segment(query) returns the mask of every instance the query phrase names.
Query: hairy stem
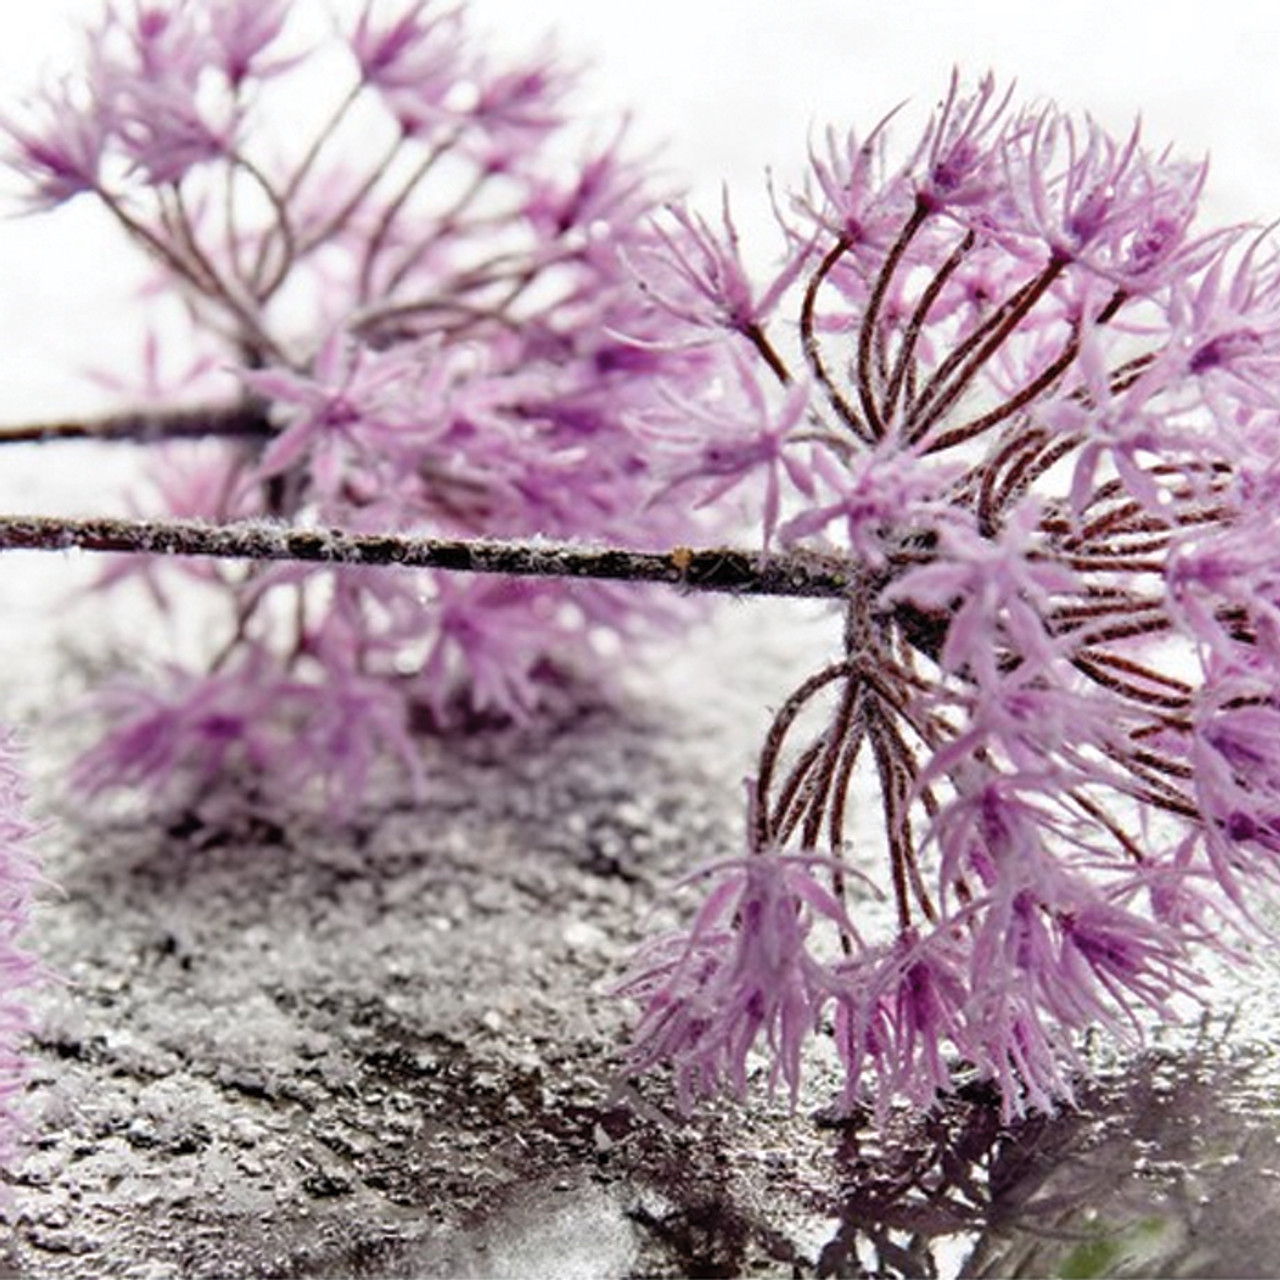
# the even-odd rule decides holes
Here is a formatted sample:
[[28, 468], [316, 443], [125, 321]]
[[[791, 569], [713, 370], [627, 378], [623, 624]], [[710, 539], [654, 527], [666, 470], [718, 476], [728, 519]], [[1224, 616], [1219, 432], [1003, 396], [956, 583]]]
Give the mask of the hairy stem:
[[[876, 401], [872, 370], [874, 345], [879, 335], [880, 314], [894, 277], [912, 240], [929, 215], [923, 202], [918, 203], [892, 246], [876, 279], [858, 334], [857, 375], [857, 390], [865, 420], [876, 440], [884, 436], [887, 423]], [[892, 377], [886, 372], [885, 382], [892, 382]], [[886, 390], [886, 404], [890, 398]]]
[[800, 325], [803, 352], [815, 380], [822, 389], [833, 410], [857, 437], [870, 444], [874, 444], [877, 438], [839, 389], [826, 365], [816, 330], [816, 308], [819, 291], [831, 272], [852, 247], [852, 242], [842, 236], [826, 254], [807, 284], [801, 310]]

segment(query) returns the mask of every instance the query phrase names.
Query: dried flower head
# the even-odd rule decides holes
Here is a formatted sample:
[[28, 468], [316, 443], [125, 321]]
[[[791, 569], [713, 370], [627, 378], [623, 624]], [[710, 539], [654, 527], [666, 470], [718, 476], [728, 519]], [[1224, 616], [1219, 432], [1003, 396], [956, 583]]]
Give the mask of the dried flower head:
[[[674, 1061], [683, 1094], [745, 1079], [747, 1051], [763, 1047], [794, 1090], [799, 1037], [834, 1023], [848, 1078], [846, 1100], [930, 1099], [963, 1073], [999, 1083], [1008, 1115], [1070, 1096], [1074, 1031], [1099, 1024], [1137, 1035], [1144, 1011], [1164, 1018], [1196, 985], [1192, 944], [1220, 945], [1225, 929], [1257, 923], [1256, 895], [1280, 869], [1280, 668], [1276, 653], [1280, 527], [1274, 516], [1280, 263], [1267, 238], [1243, 227], [1202, 234], [1192, 224], [1205, 172], [1045, 104], [1019, 110], [989, 77], [968, 93], [956, 82], [903, 163], [891, 162], [886, 121], [866, 139], [831, 137], [788, 221], [780, 291], [741, 280], [731, 222], [721, 243], [699, 223], [696, 251], [649, 263], [656, 280], [697, 277], [693, 299], [670, 309], [674, 336], [721, 360], [723, 385], [752, 404], [751, 414], [701, 412], [713, 434], [679, 483], [694, 498], [757, 480], [766, 538], [848, 557], [844, 653], [799, 688], [777, 714], [759, 762], [748, 861], [794, 863], [770, 919], [810, 921], [818, 855], [875, 877], [891, 910], [883, 931], [855, 934], [835, 908], [823, 911], [826, 953], [805, 928], [805, 952], [770, 989], [758, 965], [712, 963], [703, 918], [667, 970], [649, 967], [633, 988], [646, 1002], [633, 1062]], [[716, 954], [749, 955], [756, 918], [742, 909], [715, 936]], [[792, 354], [780, 319], [790, 298], [800, 343]], [[780, 1035], [776, 1007], [802, 1009]], [[662, 413], [652, 429], [677, 430]]]

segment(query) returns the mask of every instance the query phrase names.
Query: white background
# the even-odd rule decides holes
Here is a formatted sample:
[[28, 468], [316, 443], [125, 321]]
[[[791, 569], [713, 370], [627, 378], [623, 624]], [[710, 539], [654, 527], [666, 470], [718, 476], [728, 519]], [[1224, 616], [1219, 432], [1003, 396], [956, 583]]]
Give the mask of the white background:
[[[1240, 0], [954, 0], [540, 0], [472, 0], [473, 22], [497, 41], [523, 48], [551, 29], [572, 60], [592, 63], [582, 101], [603, 112], [632, 109], [639, 140], [663, 144], [664, 170], [711, 212], [722, 180], [729, 183], [747, 229], [764, 225], [763, 176], [772, 167], [783, 186], [802, 171], [807, 143], [829, 123], [866, 129], [904, 99], [917, 121], [942, 92], [954, 64], [972, 78], [990, 68], [1029, 98], [1053, 97], [1071, 109], [1090, 111], [1113, 129], [1126, 130], [1140, 112], [1149, 143], [1214, 158], [1206, 205], [1213, 221], [1280, 218], [1280, 7]], [[129, 315], [122, 305], [118, 251], [73, 209], [53, 217], [0, 221], [0, 423], [58, 411], [89, 411], [97, 393], [78, 370], [116, 360]], [[15, 100], [49, 62], [64, 63], [73, 44], [69, 15], [94, 9], [98, 0], [0, 0], [0, 95]]]

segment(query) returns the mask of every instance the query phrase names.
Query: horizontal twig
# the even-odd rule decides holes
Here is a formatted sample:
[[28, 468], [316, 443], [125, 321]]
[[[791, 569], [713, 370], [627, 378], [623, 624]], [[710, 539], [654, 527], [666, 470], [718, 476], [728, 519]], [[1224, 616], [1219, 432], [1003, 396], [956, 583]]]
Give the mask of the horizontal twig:
[[264, 438], [272, 433], [263, 405], [250, 400], [235, 403], [149, 410], [135, 410], [78, 420], [62, 420], [0, 427], [0, 445], [78, 440], [154, 444], [164, 441], [213, 437]]
[[724, 548], [702, 549], [679, 547], [659, 553], [542, 540], [511, 541], [446, 539], [394, 533], [354, 534], [335, 529], [293, 527], [267, 520], [218, 525], [189, 521], [104, 518], [75, 519], [39, 516], [0, 516], [0, 549], [68, 550], [314, 563], [335, 566], [393, 566], [508, 575], [664, 583], [691, 590], [747, 595], [795, 597], [842, 597], [850, 590], [853, 566], [837, 557], [805, 553], [765, 553]]

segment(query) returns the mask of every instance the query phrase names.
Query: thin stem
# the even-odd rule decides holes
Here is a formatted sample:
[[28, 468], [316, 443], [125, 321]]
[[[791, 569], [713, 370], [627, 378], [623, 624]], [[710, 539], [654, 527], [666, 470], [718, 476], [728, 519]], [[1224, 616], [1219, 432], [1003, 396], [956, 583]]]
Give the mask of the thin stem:
[[873, 385], [872, 367], [881, 310], [893, 278], [912, 240], [928, 216], [928, 209], [924, 201], [918, 201], [891, 248], [878, 274], [859, 329], [857, 368], [857, 390], [865, 419], [874, 438], [879, 439], [884, 436], [886, 424], [876, 403]]
[[944, 450], [984, 433], [992, 427], [1007, 419], [1048, 391], [1062, 376], [1074, 361], [1079, 351], [1079, 334], [1073, 334], [1057, 357], [1046, 366], [1034, 379], [996, 407], [952, 429], [936, 439], [931, 445], [932, 450]]
[[260, 305], [276, 292], [288, 275], [296, 256], [296, 240], [289, 209], [262, 170], [248, 158], [237, 153], [232, 157], [233, 165], [228, 174], [228, 230], [234, 261], [237, 257], [237, 236], [234, 224], [234, 196], [236, 171], [241, 171], [249, 176], [258, 187], [270, 205], [279, 237], [280, 260], [274, 272], [266, 278], [267, 256], [272, 237], [269, 231], [263, 233], [253, 269], [246, 279], [237, 269], [237, 273]]
[[[1166, 564], [1161, 560], [1146, 560], [1126, 554], [1109, 555], [1101, 551], [1091, 555], [1073, 555], [1060, 557], [1061, 562], [1078, 572], [1113, 573], [1135, 574], [1140, 573], [1162, 574]], [[1164, 543], [1141, 549], [1145, 551], [1160, 551]]]
[[893, 889], [900, 933], [910, 930], [912, 923], [909, 864], [910, 836], [904, 829], [907, 814], [902, 803], [900, 762], [896, 760], [884, 733], [880, 718], [877, 714], [872, 720], [869, 735], [879, 778], [881, 799], [889, 848]]
[[[1086, 630], [1082, 627], [1072, 638], [1078, 652], [1095, 649], [1099, 646], [1116, 641], [1155, 635], [1169, 629], [1169, 618], [1162, 605], [1135, 596], [1127, 608], [1113, 610], [1115, 621]], [[1074, 631], [1073, 628], [1062, 627], [1063, 632]]]
[[381, 160], [371, 168], [362, 182], [339, 208], [317, 228], [305, 237], [298, 249], [299, 256], [308, 253], [319, 245], [328, 241], [344, 229], [354, 214], [388, 170], [401, 148], [404, 136], [401, 132], [390, 146]]
[[[350, 333], [368, 336], [383, 332], [391, 322], [440, 311], [454, 312], [465, 319], [453, 329], [465, 329], [475, 322], [486, 320], [514, 329], [518, 324], [503, 311], [540, 274], [573, 256], [558, 249], [531, 263], [521, 254], [509, 252], [494, 256], [449, 279], [435, 294], [375, 305], [367, 305], [355, 313], [349, 324]], [[500, 285], [507, 285], [506, 295], [492, 303], [471, 303], [463, 300], [464, 295], [493, 289]]]
[[[894, 764], [898, 790], [896, 801], [900, 814], [900, 840], [907, 877], [916, 901], [927, 920], [936, 922], [937, 911], [923, 880], [912, 834], [911, 801], [917, 790], [919, 769], [915, 754], [884, 706], [878, 704], [874, 709], [873, 734], [879, 734]], [[935, 797], [928, 787], [919, 790], [919, 798], [930, 818], [936, 817], [938, 808]]]
[[773, 834], [769, 827], [769, 792], [786, 737], [798, 716], [813, 697], [828, 685], [849, 673], [849, 664], [843, 661], [828, 666], [807, 679], [792, 693], [774, 717], [761, 750], [755, 784], [757, 821], [763, 825], [759, 833], [762, 848], [771, 842]]
[[408, 331], [408, 322], [437, 313], [444, 313], [458, 317], [446, 323], [433, 324], [431, 331], [434, 335], [454, 335], [472, 330], [485, 322], [513, 332], [520, 332], [520, 322], [486, 305], [468, 303], [443, 293], [357, 313], [350, 322], [349, 332], [376, 345], [380, 337], [395, 333], [398, 328]]
[[1109, 541], [1124, 535], [1150, 534], [1167, 535], [1169, 528], [1169, 522], [1148, 512], [1146, 507], [1135, 500], [1119, 505], [1084, 527], [1077, 533], [1065, 540], [1064, 545], [1069, 549], [1086, 548], [1092, 543]]
[[[1163, 675], [1146, 666], [1119, 654], [1086, 650], [1076, 653], [1072, 665], [1096, 683], [1120, 694], [1128, 700], [1171, 710], [1185, 710], [1191, 705], [1193, 689], [1184, 682]], [[1164, 692], [1149, 688], [1150, 684], [1161, 686]]]
[[[989, 509], [991, 522], [1018, 498], [1027, 492], [1036, 481], [1060, 461], [1072, 453], [1080, 442], [1081, 437], [1075, 436], [1055, 440], [1046, 433], [1043, 438], [1043, 446], [1031, 450], [1011, 468], [996, 498], [994, 507]], [[994, 522], [988, 526], [994, 534]]]
[[[202, 275], [199, 264], [182, 255], [159, 234], [147, 226], [126, 209], [116, 196], [100, 188], [97, 193], [103, 205], [131, 237], [140, 242], [143, 247], [179, 277], [190, 282], [198, 291], [207, 292], [211, 283]], [[174, 234], [166, 212], [162, 206], [161, 215], [167, 233]]]
[[761, 831], [768, 833], [768, 840], [779, 846], [785, 845], [804, 816], [804, 804], [796, 802], [801, 795], [801, 788], [826, 745], [826, 739], [824, 734], [818, 736], [805, 750], [792, 767], [780, 791], [771, 820], [766, 827], [762, 826]]
[[[997, 532], [997, 518], [1002, 507], [996, 496], [996, 488], [1004, 468], [1008, 467], [1010, 476], [1021, 473], [1026, 467], [1044, 448], [1051, 436], [1044, 428], [1034, 427], [1011, 432], [984, 466], [977, 478], [975, 507], [980, 529], [985, 537], [994, 537]], [[968, 492], [973, 494], [975, 486], [970, 482]]]
[[1115, 747], [1103, 746], [1105, 754], [1141, 785], [1125, 785], [1126, 792], [1140, 803], [1149, 804], [1181, 817], [1196, 821], [1201, 817], [1198, 806], [1192, 798], [1167, 782], [1159, 775], [1174, 772], [1159, 758], [1146, 753], [1124, 753]]
[[442, 157], [456, 144], [461, 131], [456, 129], [446, 137], [441, 139], [429, 150], [382, 212], [377, 225], [364, 250], [358, 284], [358, 296], [366, 303], [373, 293], [373, 274], [378, 258], [386, 244], [394, 223], [418, 187]]
[[[461, 231], [466, 232], [468, 228], [461, 221], [463, 215], [495, 175], [493, 171], [481, 167], [473, 176], [467, 187], [457, 198], [452, 206], [435, 216], [433, 227], [419, 239], [415, 247], [409, 248], [402, 254], [400, 263], [380, 287], [379, 292], [390, 297], [403, 284], [424, 257]], [[508, 221], [517, 214], [513, 211], [504, 221]]]
[[811, 772], [805, 786], [803, 803], [807, 808], [802, 830], [802, 840], [805, 848], [816, 848], [828, 805], [832, 783], [842, 754], [849, 737], [862, 734], [861, 716], [862, 696], [861, 681], [851, 676], [847, 681], [837, 710], [826, 735], [826, 745], [815, 773]]
[[1141, 597], [1126, 590], [1110, 595], [1092, 596], [1072, 604], [1057, 605], [1046, 613], [1045, 620], [1053, 634], [1060, 635], [1075, 631], [1089, 623], [1118, 618], [1127, 618], [1142, 612], [1152, 613], [1158, 618], [1164, 618], [1164, 605], [1160, 600]]
[[256, 306], [234, 296], [196, 242], [194, 229], [187, 215], [181, 194], [176, 186], [171, 186], [171, 203], [161, 202], [161, 219], [168, 234], [173, 237], [178, 247], [166, 243], [162, 237], [132, 216], [116, 198], [103, 191], [99, 193], [106, 207], [128, 232], [170, 268], [179, 278], [188, 282], [211, 302], [224, 308], [240, 327], [240, 336], [259, 356], [284, 359], [278, 346], [262, 327], [256, 314]]
[[822, 388], [833, 410], [861, 440], [874, 444], [876, 437], [867, 424], [862, 421], [853, 407], [842, 395], [825, 364], [815, 329], [816, 300], [822, 285], [832, 270], [852, 247], [852, 241], [842, 236], [824, 257], [807, 284], [802, 305], [800, 323], [803, 352], [815, 379]]
[[126, 442], [149, 445], [165, 441], [211, 437], [265, 439], [273, 433], [264, 405], [251, 400], [232, 404], [196, 406], [184, 409], [134, 410], [83, 420], [57, 420], [0, 428], [0, 445], [66, 441]]
[[792, 376], [784, 361], [769, 339], [762, 326], [757, 322], [752, 322], [740, 330], [783, 386], [787, 386], [793, 381]]
[[[242, 281], [246, 279], [242, 265], [242, 250], [236, 204], [236, 163], [234, 153], [228, 157], [230, 162], [225, 168], [223, 187], [223, 217], [226, 235], [227, 251], [233, 274]], [[265, 236], [261, 248], [265, 250]]]
[[239, 297], [228, 281], [224, 279], [213, 261], [201, 246], [195, 224], [188, 210], [186, 200], [179, 185], [172, 183], [169, 189], [172, 197], [172, 215], [169, 223], [177, 239], [206, 281], [205, 292], [215, 301], [221, 301], [232, 313], [255, 337], [262, 332], [258, 319], [249, 308], [257, 306], [248, 296]]
[[1113, 815], [1078, 789], [1073, 789], [1067, 792], [1068, 797], [1084, 812], [1107, 830], [1133, 862], [1140, 864], [1146, 861], [1146, 856], [1135, 838], [1128, 834]]
[[959, 267], [975, 242], [975, 233], [969, 231], [938, 270], [922, 294], [909, 320], [890, 374], [881, 412], [884, 423], [892, 422], [899, 397], [906, 388], [907, 399], [911, 399], [913, 384], [910, 375], [915, 369], [914, 355], [926, 320], [947, 282]]
[[[932, 443], [931, 450], [941, 450], [975, 437], [1010, 417], [1038, 398], [1056, 383], [1075, 360], [1080, 350], [1080, 329], [1077, 323], [1062, 350], [1033, 380], [996, 407], [972, 420], [947, 432]], [[1115, 315], [1130, 296], [1122, 290], [1116, 290], [1094, 320], [1094, 326], [1104, 325]], [[1113, 386], [1117, 370], [1112, 372], [1108, 377]]]
[[[845, 817], [850, 786], [866, 735], [862, 731], [850, 735], [845, 744], [834, 779], [828, 817], [828, 842], [832, 857], [839, 861], [843, 852]], [[843, 876], [835, 887], [837, 894], [843, 901]]]
[[922, 439], [934, 424], [941, 421], [962, 395], [978, 372], [999, 349], [1065, 269], [1066, 262], [1053, 257], [1040, 273], [1015, 293], [950, 354], [909, 408], [906, 439], [913, 443]]
[[[845, 814], [854, 771], [866, 736], [864, 730], [864, 718], [860, 705], [855, 725], [856, 729], [844, 746], [834, 780], [828, 819], [828, 838], [832, 859], [836, 865], [831, 869], [832, 893], [842, 905], [846, 900], [846, 879], [843, 864]], [[852, 940], [841, 930], [840, 943], [845, 956], [853, 953]]]
[[310, 172], [327, 142], [332, 138], [349, 111], [366, 87], [366, 82], [362, 78], [353, 85], [325, 124], [316, 135], [304, 156], [281, 192], [281, 199], [287, 203], [291, 201]]

